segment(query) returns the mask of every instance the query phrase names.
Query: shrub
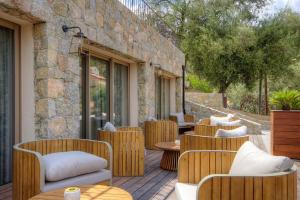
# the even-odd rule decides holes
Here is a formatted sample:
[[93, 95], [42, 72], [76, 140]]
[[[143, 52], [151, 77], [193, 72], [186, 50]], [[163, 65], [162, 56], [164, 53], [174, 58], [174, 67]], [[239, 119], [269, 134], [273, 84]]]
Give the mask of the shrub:
[[296, 90], [280, 90], [282, 91], [274, 92], [272, 95], [270, 99], [270, 103], [275, 109], [280, 110], [300, 110], [300, 92]]
[[190, 84], [190, 87], [195, 90], [196, 90], [206, 93], [212, 93], [213, 91], [213, 89], [206, 80], [200, 79], [197, 75], [193, 75], [191, 74], [187, 76], [187, 79]]

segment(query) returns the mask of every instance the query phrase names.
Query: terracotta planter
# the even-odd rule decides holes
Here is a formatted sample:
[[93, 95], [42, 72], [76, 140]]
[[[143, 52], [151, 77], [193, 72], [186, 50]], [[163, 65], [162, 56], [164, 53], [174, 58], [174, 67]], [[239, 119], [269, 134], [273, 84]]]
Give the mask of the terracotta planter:
[[278, 155], [287, 156], [293, 158], [300, 158], [300, 111], [272, 111], [271, 114], [272, 133], [271, 134], [271, 150], [274, 155]]

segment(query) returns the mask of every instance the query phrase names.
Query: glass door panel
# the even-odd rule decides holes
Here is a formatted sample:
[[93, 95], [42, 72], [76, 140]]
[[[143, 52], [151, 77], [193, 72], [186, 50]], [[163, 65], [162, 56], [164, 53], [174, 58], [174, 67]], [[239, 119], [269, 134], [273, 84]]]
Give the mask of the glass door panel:
[[128, 67], [117, 63], [115, 63], [114, 66], [114, 110], [113, 117], [114, 125], [117, 126], [126, 126], [129, 124], [128, 115]]
[[98, 129], [102, 128], [109, 119], [109, 62], [95, 57], [90, 57], [89, 78], [89, 91], [90, 95], [89, 99], [90, 99], [89, 105], [90, 123], [90, 132], [88, 138], [92, 139], [96, 139], [96, 133]]
[[13, 123], [14, 115], [13, 117], [14, 109], [14, 100], [13, 96], [14, 86], [13, 82], [14, 64], [14, 31], [10, 29], [6, 28], [0, 26], [0, 186], [12, 182], [12, 149], [14, 142], [14, 121]]

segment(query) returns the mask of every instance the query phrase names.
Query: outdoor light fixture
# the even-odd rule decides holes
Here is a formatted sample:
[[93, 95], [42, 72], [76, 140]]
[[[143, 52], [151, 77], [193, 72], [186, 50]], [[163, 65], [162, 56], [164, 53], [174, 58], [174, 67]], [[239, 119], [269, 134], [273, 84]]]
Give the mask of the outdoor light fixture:
[[87, 37], [85, 36], [80, 27], [76, 26], [71, 26], [63, 25], [62, 28], [63, 32], [67, 33], [70, 30], [74, 29], [78, 29], [78, 32], [74, 35], [72, 37], [69, 49], [69, 53], [71, 54], [75, 53], [80, 54], [78, 53], [82, 52], [82, 48], [84, 41]]

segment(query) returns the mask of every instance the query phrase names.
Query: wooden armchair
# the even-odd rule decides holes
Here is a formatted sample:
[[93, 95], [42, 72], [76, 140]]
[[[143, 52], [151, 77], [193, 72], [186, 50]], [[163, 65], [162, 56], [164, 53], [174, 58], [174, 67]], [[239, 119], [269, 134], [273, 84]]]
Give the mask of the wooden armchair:
[[144, 137], [142, 129], [138, 127], [123, 127], [117, 129], [117, 132], [103, 131], [99, 131], [97, 138], [100, 140], [108, 142], [112, 145], [113, 153], [113, 176], [144, 176], [144, 152], [145, 148], [144, 141]]
[[242, 146], [244, 142], [249, 141], [249, 135], [237, 137], [216, 137], [206, 136], [191, 134], [186, 134], [181, 137], [180, 146], [180, 152], [181, 154], [186, 151], [193, 150], [227, 150], [236, 151]]
[[[256, 199], [272, 200], [279, 199], [286, 199], [297, 200], [297, 171], [295, 166], [289, 171], [265, 175], [245, 176], [235, 176], [229, 175], [229, 171], [236, 153], [233, 151], [213, 151], [197, 150], [195, 151], [188, 151], [182, 154], [179, 159], [178, 178], [178, 182], [175, 188], [177, 196], [181, 194], [184, 198], [180, 198], [178, 199], [201, 200], [212, 200], [235, 199], [239, 200]], [[194, 194], [193, 199], [191, 197], [191, 189], [189, 193], [182, 191], [182, 188], [186, 188], [192, 186]], [[193, 186], [189, 184], [197, 184], [197, 186]]]
[[[190, 123], [194, 123], [195, 121], [195, 116], [194, 115], [186, 114], [184, 116], [184, 121]], [[172, 114], [169, 118], [170, 120], [175, 122], [178, 123], [177, 116], [172, 116]]]
[[210, 120], [209, 118], [205, 118], [207, 119], [202, 119], [201, 122], [195, 125], [194, 130], [195, 134], [199, 135], [208, 136], [215, 136], [217, 130], [219, 129], [230, 130], [240, 127], [241, 126], [225, 126], [215, 125], [211, 125]]
[[161, 120], [157, 121], [145, 121], [144, 126], [145, 141], [145, 145], [147, 149], [153, 149], [158, 150], [158, 148], [154, 145], [160, 142], [174, 142], [178, 135], [178, 127], [176, 123], [172, 121], [168, 120]]
[[[101, 141], [97, 141], [77, 139], [59, 139], [55, 140], [42, 140], [18, 144], [14, 146], [13, 153], [13, 200], [26, 200], [42, 192], [46, 184], [44, 164], [42, 160], [42, 156], [47, 154], [59, 152], [74, 151], [81, 151], [89, 153], [104, 158], [108, 161], [108, 167], [105, 169], [111, 170], [112, 162], [112, 151], [111, 147], [108, 143]], [[101, 183], [111, 184], [111, 174], [109, 179], [105, 180]]]

